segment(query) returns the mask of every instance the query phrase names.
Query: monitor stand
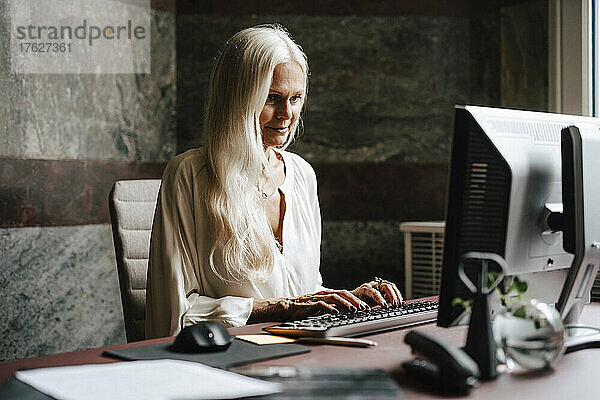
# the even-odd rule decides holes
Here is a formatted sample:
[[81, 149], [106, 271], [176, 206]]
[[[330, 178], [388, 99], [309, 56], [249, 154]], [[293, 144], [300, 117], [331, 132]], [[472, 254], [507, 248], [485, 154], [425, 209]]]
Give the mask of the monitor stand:
[[580, 350], [591, 348], [600, 348], [600, 329], [595, 327], [579, 325], [570, 325], [565, 327], [566, 336], [565, 347], [566, 347], [565, 354]]
[[588, 348], [600, 347], [600, 328], [579, 325], [578, 321], [592, 287], [600, 265], [600, 226], [599, 222], [600, 210], [597, 199], [600, 194], [600, 187], [597, 183], [598, 159], [596, 155], [600, 149], [600, 138], [597, 134], [597, 129], [587, 126], [576, 127], [571, 126], [561, 131], [562, 190], [563, 210], [562, 215], [563, 246], [565, 251], [574, 255], [573, 261], [568, 273], [556, 307], [563, 318], [567, 335], [566, 340], [566, 353]]

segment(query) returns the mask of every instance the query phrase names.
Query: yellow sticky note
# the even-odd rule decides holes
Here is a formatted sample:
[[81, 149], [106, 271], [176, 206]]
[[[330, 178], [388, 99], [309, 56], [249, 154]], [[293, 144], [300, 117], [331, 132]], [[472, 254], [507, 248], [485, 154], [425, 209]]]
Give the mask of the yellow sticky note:
[[256, 334], [254, 335], [236, 335], [236, 338], [251, 342], [260, 345], [271, 344], [292, 343], [297, 341], [297, 339], [278, 336], [267, 334]]

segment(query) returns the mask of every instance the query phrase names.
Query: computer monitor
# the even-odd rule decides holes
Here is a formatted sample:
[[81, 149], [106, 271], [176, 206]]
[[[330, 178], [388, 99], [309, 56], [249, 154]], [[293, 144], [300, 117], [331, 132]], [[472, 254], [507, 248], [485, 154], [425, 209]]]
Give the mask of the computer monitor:
[[[472, 106], [456, 106], [455, 111], [455, 127], [452, 148], [447, 204], [438, 325], [449, 326], [456, 324], [461, 313], [461, 307], [452, 305], [454, 297], [468, 298], [470, 292], [458, 277], [458, 267], [462, 255], [470, 251], [498, 254], [506, 260], [506, 276], [519, 276], [529, 283], [528, 296], [552, 304], [557, 304], [564, 319], [571, 310], [576, 296], [582, 296], [582, 288], [564, 284], [581, 280], [581, 271], [571, 267], [575, 257], [563, 249], [563, 232], [549, 227], [547, 218], [554, 212], [555, 217], [562, 212], [562, 181], [561, 131], [573, 126], [584, 126], [597, 132], [600, 127], [600, 119], [576, 116]], [[466, 275], [475, 276], [479, 267], [474, 265], [465, 265]], [[587, 215], [590, 224], [593, 217], [600, 227], [600, 215]], [[576, 322], [580, 309], [569, 316], [571, 322]], [[589, 295], [589, 275], [586, 284], [588, 299]], [[588, 178], [587, 186], [593, 184]]]

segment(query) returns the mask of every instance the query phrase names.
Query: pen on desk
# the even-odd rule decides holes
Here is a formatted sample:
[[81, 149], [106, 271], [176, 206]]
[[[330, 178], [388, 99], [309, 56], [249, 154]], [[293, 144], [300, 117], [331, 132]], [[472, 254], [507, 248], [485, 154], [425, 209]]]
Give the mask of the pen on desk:
[[358, 347], [368, 347], [377, 346], [377, 342], [367, 339], [354, 338], [338, 337], [299, 337], [298, 340], [299, 342], [312, 343], [325, 344], [338, 345]]

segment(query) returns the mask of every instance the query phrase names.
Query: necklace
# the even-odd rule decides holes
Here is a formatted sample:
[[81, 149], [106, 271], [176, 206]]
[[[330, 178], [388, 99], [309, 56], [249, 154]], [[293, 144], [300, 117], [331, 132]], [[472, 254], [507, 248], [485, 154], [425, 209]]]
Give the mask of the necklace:
[[[261, 200], [265, 200], [271, 197], [278, 189], [277, 185], [275, 183], [273, 190], [269, 193], [265, 192], [264, 190], [266, 187], [270, 179], [269, 177], [265, 176], [266, 180], [265, 185], [261, 190], [260, 185], [257, 184], [257, 188], [260, 194]], [[270, 164], [271, 157], [271, 153], [269, 151], [267, 158], [268, 163]], [[263, 173], [264, 171], [264, 166], [263, 168]]]
[[277, 189], [277, 187], [275, 187], [273, 191], [269, 194], [261, 190], [259, 190], [261, 195], [261, 199], [265, 200], [267, 199], [273, 195]]

